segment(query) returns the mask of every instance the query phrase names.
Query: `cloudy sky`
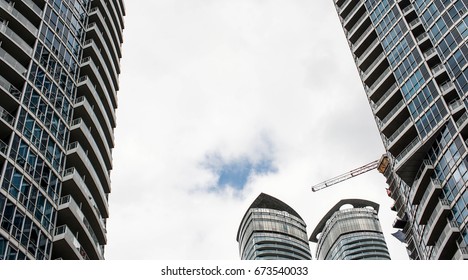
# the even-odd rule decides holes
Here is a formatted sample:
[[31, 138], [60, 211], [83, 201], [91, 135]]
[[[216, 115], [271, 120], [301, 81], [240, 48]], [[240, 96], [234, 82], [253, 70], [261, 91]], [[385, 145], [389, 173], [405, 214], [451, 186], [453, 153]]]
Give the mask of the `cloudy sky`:
[[[396, 231], [391, 226], [396, 214], [390, 210], [393, 201], [385, 194], [385, 178], [375, 170], [318, 192], [312, 192], [310, 186], [380, 158], [384, 149], [349, 49], [331, 0], [141, 0], [125, 2], [126, 8], [122, 66], [113, 155], [112, 188], [109, 204], [107, 259], [201, 260], [238, 260], [237, 228], [247, 208], [261, 192], [275, 196], [295, 209], [307, 223], [309, 235], [327, 211], [342, 198], [361, 198], [373, 200], [381, 205], [379, 214], [392, 259], [408, 259], [404, 245], [390, 235]], [[315, 245], [310, 244], [315, 259]]]

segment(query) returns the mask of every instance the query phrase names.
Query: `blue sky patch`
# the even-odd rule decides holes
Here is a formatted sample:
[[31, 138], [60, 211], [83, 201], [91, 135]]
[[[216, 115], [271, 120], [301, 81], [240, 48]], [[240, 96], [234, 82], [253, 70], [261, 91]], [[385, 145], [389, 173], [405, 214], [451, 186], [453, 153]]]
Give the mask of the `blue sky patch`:
[[209, 169], [210, 169], [218, 175], [217, 187], [221, 187], [222, 188], [228, 186], [238, 189], [243, 189], [252, 175], [257, 174], [267, 174], [276, 172], [277, 170], [272, 164], [272, 160], [268, 160], [264, 159], [258, 162], [252, 162], [249, 158], [244, 157], [226, 162], [218, 156], [209, 157], [206, 163]]

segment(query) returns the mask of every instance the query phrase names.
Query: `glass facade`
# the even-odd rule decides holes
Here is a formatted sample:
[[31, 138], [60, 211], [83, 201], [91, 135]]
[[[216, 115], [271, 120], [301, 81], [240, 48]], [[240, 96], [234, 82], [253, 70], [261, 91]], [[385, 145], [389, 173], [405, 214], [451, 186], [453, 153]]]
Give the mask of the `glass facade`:
[[[389, 260], [390, 256], [388, 250], [381, 228], [378, 216], [378, 204], [365, 200], [351, 199], [341, 201], [332, 208], [319, 223], [309, 240], [317, 243], [316, 258], [320, 260]], [[352, 205], [353, 208], [339, 210], [341, 207], [348, 204]]]
[[352, 52], [391, 165], [385, 173], [390, 195], [395, 201], [396, 218], [394, 226], [403, 230], [410, 259], [468, 259], [468, 221], [467, 166], [468, 130], [467, 126], [468, 56], [467, 2], [462, 0], [335, 0], [335, 5]]
[[0, 209], [0, 259], [103, 259], [106, 240], [107, 197], [110, 191], [111, 150], [113, 146], [113, 130], [115, 123], [116, 93], [118, 89], [119, 62], [121, 54], [124, 8], [122, 0], [0, 0]]
[[253, 203], [248, 209], [241, 222], [237, 236], [237, 240], [239, 244], [240, 256], [242, 260], [275, 260], [279, 259], [288, 260], [311, 260], [311, 254], [307, 239], [306, 226], [301, 217], [290, 207], [278, 199], [262, 193]]

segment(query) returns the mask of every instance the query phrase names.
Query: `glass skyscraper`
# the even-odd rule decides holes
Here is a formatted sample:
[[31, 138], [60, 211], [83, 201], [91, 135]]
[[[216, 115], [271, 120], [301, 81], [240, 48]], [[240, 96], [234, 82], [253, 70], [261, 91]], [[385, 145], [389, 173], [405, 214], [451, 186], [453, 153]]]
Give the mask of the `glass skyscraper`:
[[237, 235], [237, 241], [239, 245], [240, 256], [242, 260], [308, 260], [312, 259], [307, 238], [306, 225], [298, 213], [285, 203], [269, 195], [262, 193], [257, 198], [251, 205], [245, 214], [241, 222]]
[[[309, 240], [317, 244], [316, 253], [317, 260], [389, 260], [390, 257], [378, 216], [379, 205], [371, 201], [359, 199], [344, 199], [337, 203], [322, 219], [316, 227]], [[350, 208], [340, 209], [347, 205], [353, 206]]]
[[334, 0], [335, 5], [387, 153], [391, 163], [385, 174], [389, 188], [389, 194], [395, 201], [396, 220], [393, 226], [401, 229], [405, 235], [408, 253], [411, 259], [468, 259], [468, 198], [467, 185], [468, 115], [467, 111], [468, 73], [468, 13], [467, 0]]
[[118, 76], [120, 72], [120, 64], [124, 10], [123, 0], [0, 0], [0, 217], [0, 259], [103, 259], [106, 240], [106, 219], [109, 215], [107, 199], [111, 189], [110, 174], [112, 167], [113, 130], [115, 126], [115, 110], [117, 106]]

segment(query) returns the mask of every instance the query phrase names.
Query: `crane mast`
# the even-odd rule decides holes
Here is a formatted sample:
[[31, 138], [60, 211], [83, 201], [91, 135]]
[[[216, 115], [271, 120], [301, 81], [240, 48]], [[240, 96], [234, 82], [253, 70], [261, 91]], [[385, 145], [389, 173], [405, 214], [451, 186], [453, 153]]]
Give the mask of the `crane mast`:
[[335, 177], [324, 181], [320, 183], [315, 185], [311, 188], [313, 192], [315, 192], [331, 186], [341, 182], [357, 176], [367, 172], [371, 170], [378, 169], [380, 173], [384, 173], [389, 163], [387, 155], [382, 155], [382, 157], [378, 160], [373, 161], [367, 164], [357, 168]]

